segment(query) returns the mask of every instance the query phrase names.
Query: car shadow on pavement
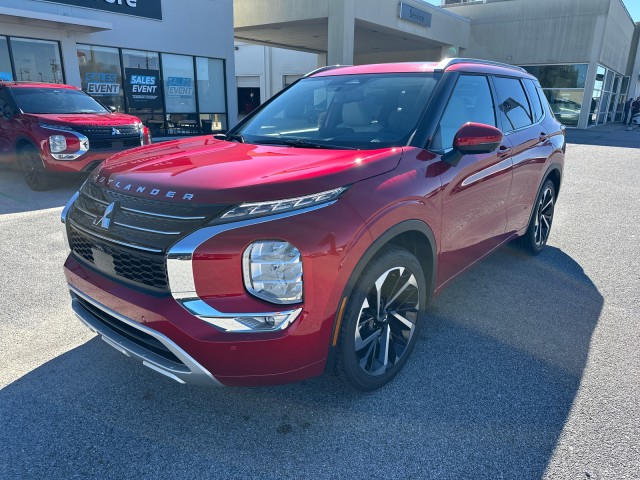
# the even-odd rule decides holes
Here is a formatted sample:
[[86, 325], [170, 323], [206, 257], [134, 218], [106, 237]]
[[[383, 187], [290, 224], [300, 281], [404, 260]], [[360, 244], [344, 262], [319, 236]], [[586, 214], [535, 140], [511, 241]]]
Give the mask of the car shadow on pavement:
[[52, 187], [48, 190], [40, 192], [32, 191], [26, 184], [20, 171], [6, 166], [0, 166], [0, 215], [48, 209], [64, 206], [79, 187], [87, 176], [74, 175], [54, 178]]
[[148, 370], [95, 339], [44, 364], [0, 391], [0, 414], [4, 425], [0, 437], [3, 447], [0, 459], [5, 478], [29, 476], [100, 478], [140, 477], [291, 478], [540, 478], [552, 456], [576, 396], [588, 357], [591, 337], [600, 315], [604, 299], [577, 263], [559, 249], [551, 247], [534, 259], [507, 246], [463, 275], [435, 301], [412, 358], [395, 381], [379, 391], [363, 395], [346, 389], [334, 377], [326, 376], [287, 386], [263, 388], [204, 388], [179, 385]]

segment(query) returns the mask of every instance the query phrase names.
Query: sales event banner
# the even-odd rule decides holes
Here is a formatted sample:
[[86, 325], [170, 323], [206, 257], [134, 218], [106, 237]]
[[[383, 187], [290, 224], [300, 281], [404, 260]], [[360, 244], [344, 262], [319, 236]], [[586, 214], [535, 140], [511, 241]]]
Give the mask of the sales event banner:
[[120, 85], [118, 81], [118, 75], [115, 73], [91, 72], [87, 72], [85, 77], [86, 85], [86, 92], [93, 96], [117, 96], [120, 92]]
[[132, 68], [125, 69], [126, 78], [125, 91], [128, 107], [133, 108], [162, 109], [162, 91], [159, 70], [155, 70]]

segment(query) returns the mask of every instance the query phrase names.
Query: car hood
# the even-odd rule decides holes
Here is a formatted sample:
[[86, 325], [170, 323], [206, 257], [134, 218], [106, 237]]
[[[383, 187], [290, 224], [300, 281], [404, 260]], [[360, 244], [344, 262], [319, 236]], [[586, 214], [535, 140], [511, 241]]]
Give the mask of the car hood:
[[91, 176], [91, 181], [100, 186], [125, 193], [153, 199], [180, 202], [227, 204], [281, 199], [316, 193], [346, 185], [390, 171], [398, 165], [403, 148], [387, 148], [367, 151], [300, 148], [246, 144], [217, 140], [208, 136], [166, 142], [138, 148], [117, 154], [105, 161]]
[[72, 126], [76, 125], [81, 126], [111, 126], [130, 125], [141, 122], [137, 117], [130, 115], [118, 113], [106, 113], [104, 114], [29, 114], [41, 123], [46, 123], [59, 125]]

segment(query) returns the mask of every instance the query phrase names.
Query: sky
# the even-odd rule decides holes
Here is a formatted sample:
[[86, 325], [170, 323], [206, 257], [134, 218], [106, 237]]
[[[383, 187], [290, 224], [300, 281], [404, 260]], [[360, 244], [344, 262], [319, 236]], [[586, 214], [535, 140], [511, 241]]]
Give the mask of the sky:
[[[640, 0], [622, 0], [635, 22], [640, 22]], [[440, 6], [441, 1], [439, 0], [423, 0], [429, 3]]]

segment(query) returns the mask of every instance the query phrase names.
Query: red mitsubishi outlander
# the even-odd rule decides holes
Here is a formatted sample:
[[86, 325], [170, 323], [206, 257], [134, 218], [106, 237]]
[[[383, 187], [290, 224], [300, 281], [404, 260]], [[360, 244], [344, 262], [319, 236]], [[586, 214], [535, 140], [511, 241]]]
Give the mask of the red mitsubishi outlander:
[[45, 190], [50, 186], [53, 173], [88, 172], [110, 155], [126, 149], [151, 143], [149, 131], [137, 117], [119, 113], [113, 113], [75, 86], [56, 84], [0, 81], [0, 163], [18, 162], [27, 183], [34, 190]]
[[323, 68], [308, 75], [260, 107], [221, 139], [206, 136], [169, 142], [115, 155], [101, 165], [74, 196], [62, 213], [71, 251], [64, 268], [76, 315], [112, 347], [177, 382], [219, 385], [265, 385], [298, 381], [332, 370], [357, 390], [371, 390], [386, 384], [400, 371], [412, 352], [420, 329], [430, 321], [426, 305], [453, 278], [504, 243], [515, 239], [532, 255], [541, 252], [549, 237], [563, 169], [565, 142], [563, 128], [554, 117], [537, 80], [520, 68], [478, 60], [456, 59], [433, 63], [410, 63]]

